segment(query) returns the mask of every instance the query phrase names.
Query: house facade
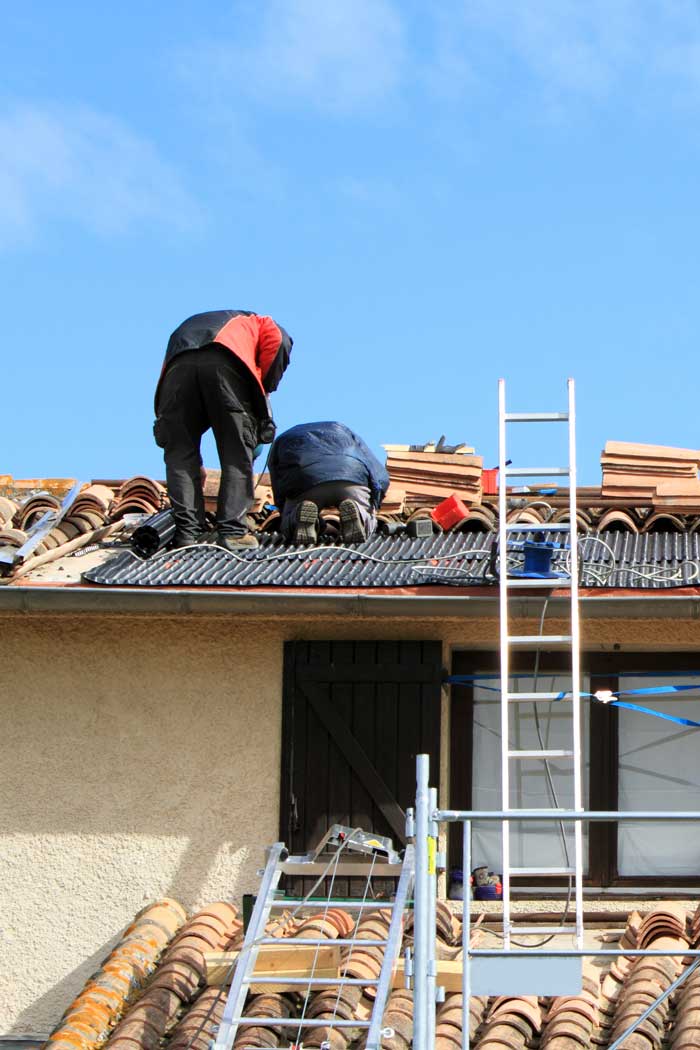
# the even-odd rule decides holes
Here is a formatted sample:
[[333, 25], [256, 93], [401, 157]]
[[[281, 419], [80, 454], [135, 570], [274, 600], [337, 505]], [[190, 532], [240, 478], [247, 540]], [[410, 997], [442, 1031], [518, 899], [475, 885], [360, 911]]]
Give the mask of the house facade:
[[[311, 847], [334, 820], [372, 828], [401, 842], [402, 812], [413, 801], [415, 753], [428, 752], [443, 806], [489, 808], [500, 805], [498, 697], [488, 686], [498, 660], [498, 597], [494, 587], [313, 588], [121, 587], [43, 579], [0, 587], [0, 632], [3, 642], [2, 820], [0, 972], [12, 976], [3, 999], [0, 1033], [45, 1033], [138, 908], [154, 896], [174, 896], [187, 907], [255, 891], [264, 847], [280, 838], [298, 852]], [[581, 603], [584, 688], [588, 692], [672, 681], [692, 683], [700, 647], [700, 600], [693, 587], [668, 592], [584, 591]], [[586, 786], [591, 808], [699, 808], [693, 729], [592, 701], [584, 707]], [[585, 843], [589, 892], [698, 892], [700, 853], [695, 837], [679, 826], [646, 828], [594, 825]], [[515, 800], [550, 805], [542, 775], [532, 770], [515, 782]], [[517, 602], [512, 630], [536, 634], [543, 603], [534, 596]], [[563, 848], [557, 837], [527, 828], [518, 847], [522, 857]], [[693, 690], [644, 701], [663, 713], [694, 712], [698, 697]], [[499, 845], [489, 828], [475, 828], [473, 856], [498, 870]], [[560, 653], [543, 653], [537, 673], [556, 689], [567, 689]], [[564, 631], [567, 601], [550, 597], [547, 631]], [[526, 747], [536, 729], [524, 704], [512, 729]], [[513, 669], [520, 689], [532, 687], [532, 669], [525, 655]], [[555, 709], [538, 729], [556, 747], [559, 714]], [[568, 785], [565, 771], [553, 768], [554, 786], [565, 804]], [[459, 866], [458, 844], [448, 844], [451, 865]], [[454, 674], [474, 680], [449, 685]]]

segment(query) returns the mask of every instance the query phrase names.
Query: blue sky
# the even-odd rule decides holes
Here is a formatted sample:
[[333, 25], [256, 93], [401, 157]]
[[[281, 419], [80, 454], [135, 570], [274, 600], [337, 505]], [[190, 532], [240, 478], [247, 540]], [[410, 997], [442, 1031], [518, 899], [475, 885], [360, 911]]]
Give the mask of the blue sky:
[[[490, 466], [497, 456], [496, 382], [504, 374], [513, 410], [563, 408], [567, 375], [577, 378], [580, 480], [599, 484], [599, 453], [606, 438], [700, 447], [697, 417], [700, 239], [700, 7], [695, 0], [257, 0], [249, 2], [28, 2], [5, 8], [0, 43], [0, 283], [4, 298], [1, 470], [19, 476], [162, 476], [161, 454], [152, 441], [152, 396], [168, 334], [186, 316], [204, 309], [244, 308], [274, 315], [296, 339], [292, 363], [274, 400], [279, 425], [336, 417], [361, 432], [370, 443], [428, 441], [441, 435], [474, 444]], [[511, 455], [520, 464], [559, 458], [552, 432], [519, 435]]]

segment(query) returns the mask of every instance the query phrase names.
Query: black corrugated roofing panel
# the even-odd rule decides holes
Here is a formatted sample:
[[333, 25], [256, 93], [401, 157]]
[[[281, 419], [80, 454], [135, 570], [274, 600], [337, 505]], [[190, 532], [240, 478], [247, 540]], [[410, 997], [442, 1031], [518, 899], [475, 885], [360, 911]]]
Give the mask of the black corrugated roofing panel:
[[[495, 533], [447, 533], [419, 539], [406, 536], [378, 536], [352, 548], [329, 544], [303, 548], [283, 544], [278, 535], [264, 536], [260, 548], [233, 554], [215, 546], [204, 545], [179, 551], [165, 551], [144, 560], [128, 549], [83, 574], [84, 581], [108, 586], [225, 587], [383, 588], [431, 585], [478, 586], [497, 582], [489, 567]], [[659, 589], [700, 584], [700, 544], [697, 534], [677, 533], [655, 533], [635, 535], [618, 531], [581, 536], [582, 586]], [[564, 549], [555, 553], [554, 569], [565, 570], [568, 555]], [[535, 530], [509, 534], [514, 544], [534, 536]], [[546, 539], [566, 545], [568, 532], [548, 533]], [[512, 570], [522, 562], [522, 554], [511, 550], [508, 561]]]

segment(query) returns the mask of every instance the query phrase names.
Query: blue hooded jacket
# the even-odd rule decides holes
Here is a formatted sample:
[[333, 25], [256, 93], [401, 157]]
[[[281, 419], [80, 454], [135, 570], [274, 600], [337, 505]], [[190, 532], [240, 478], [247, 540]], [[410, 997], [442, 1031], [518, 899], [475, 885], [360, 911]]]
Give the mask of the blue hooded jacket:
[[345, 481], [369, 487], [372, 506], [378, 509], [389, 486], [389, 475], [362, 439], [341, 423], [330, 421], [300, 424], [277, 436], [271, 450], [269, 468], [275, 503], [281, 510], [286, 499], [296, 497], [316, 485], [331, 481]]

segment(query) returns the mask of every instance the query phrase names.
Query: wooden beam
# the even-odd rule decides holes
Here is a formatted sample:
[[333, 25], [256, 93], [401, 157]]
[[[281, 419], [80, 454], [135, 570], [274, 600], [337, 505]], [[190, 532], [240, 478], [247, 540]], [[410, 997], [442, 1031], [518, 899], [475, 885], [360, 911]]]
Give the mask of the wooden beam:
[[[444, 987], [447, 993], [462, 991], [462, 982], [463, 966], [462, 959], [456, 960], [436, 960], [436, 985]], [[398, 958], [392, 977], [392, 988], [401, 988], [405, 987], [404, 958]]]
[[[324, 978], [335, 979], [340, 976], [341, 948], [321, 946], [316, 957], [316, 948], [309, 946], [293, 947], [289, 941], [289, 947], [265, 946], [260, 947], [250, 990], [255, 994], [271, 992], [291, 992], [299, 989], [298, 985], [286, 983], [287, 978]], [[240, 956], [240, 952], [204, 952], [207, 975], [207, 984], [211, 986], [221, 986], [230, 982], [233, 966]], [[435, 961], [437, 971], [436, 982], [448, 992], [461, 992], [463, 967], [462, 960], [439, 960]], [[392, 988], [401, 988], [405, 985], [404, 958], [399, 958], [393, 971]], [[279, 976], [279, 983], [255, 985], [255, 976]], [[314, 992], [338, 986], [313, 985]]]
[[[307, 977], [312, 975], [320, 977], [338, 977], [341, 961], [341, 948], [332, 944], [317, 947], [305, 945], [294, 946], [293, 939], [285, 939], [284, 947], [275, 945], [263, 945], [259, 947], [253, 976], [263, 976], [279, 975], [282, 981], [285, 977]], [[230, 982], [234, 966], [240, 957], [240, 951], [232, 952], [204, 952], [208, 985], [219, 986]]]

